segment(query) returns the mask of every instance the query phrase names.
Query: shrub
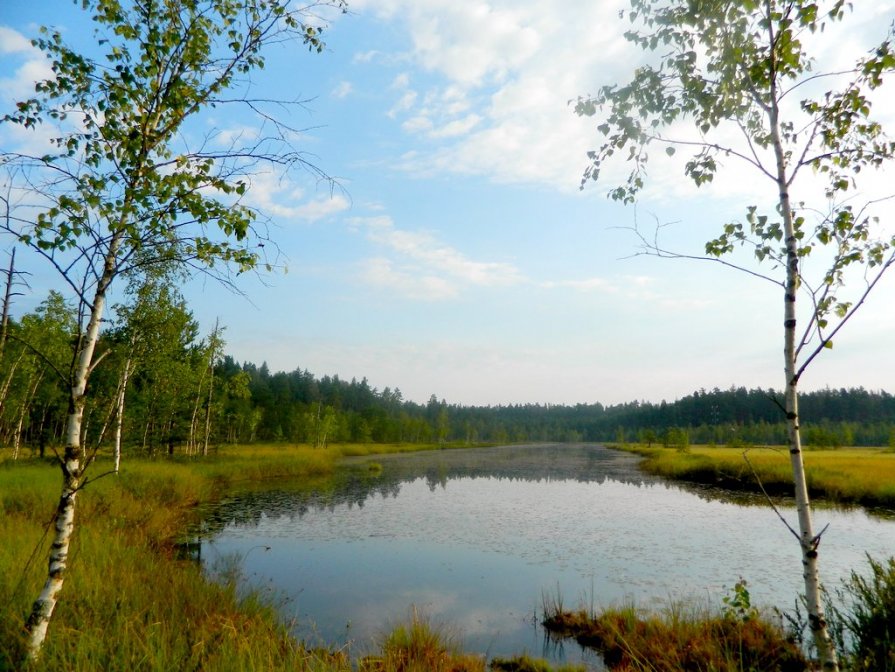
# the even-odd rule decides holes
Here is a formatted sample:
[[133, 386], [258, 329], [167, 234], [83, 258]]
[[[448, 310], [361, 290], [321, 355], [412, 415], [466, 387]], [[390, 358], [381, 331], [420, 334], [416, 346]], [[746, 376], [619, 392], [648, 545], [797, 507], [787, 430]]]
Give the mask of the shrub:
[[895, 558], [890, 558], [883, 563], [868, 557], [871, 573], [866, 577], [854, 571], [839, 592], [842, 608], [834, 607], [833, 616], [839, 621], [845, 636], [845, 655], [850, 669], [856, 672], [895, 672]]

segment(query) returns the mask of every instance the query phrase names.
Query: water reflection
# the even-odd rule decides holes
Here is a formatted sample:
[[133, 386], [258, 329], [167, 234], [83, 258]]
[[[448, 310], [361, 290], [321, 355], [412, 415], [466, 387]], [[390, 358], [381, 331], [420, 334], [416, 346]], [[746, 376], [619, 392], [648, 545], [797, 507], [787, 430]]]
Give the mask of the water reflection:
[[[660, 482], [657, 478], [643, 473], [636, 467], [639, 457], [589, 444], [561, 444], [465, 449], [357, 458], [347, 461], [348, 469], [310, 489], [300, 484], [288, 489], [280, 488], [241, 493], [238, 497], [222, 502], [209, 512], [203, 522], [205, 534], [214, 534], [227, 525], [255, 525], [264, 517], [300, 518], [310, 511], [333, 511], [340, 506], [363, 508], [369, 498], [397, 498], [401, 492], [402, 484], [423, 479], [432, 493], [439, 488], [446, 489], [448, 481], [461, 478], [540, 482], [563, 481], [603, 483], [608, 479], [636, 486]], [[367, 467], [374, 461], [384, 466], [381, 471], [372, 471]]]
[[[373, 472], [362, 459], [321, 488], [249, 492], [222, 504], [206, 518], [202, 536], [214, 539], [202, 546], [206, 561], [221, 557], [239, 557], [252, 581], [271, 586], [288, 599], [281, 608], [286, 619], [296, 618], [296, 635], [361, 648], [406, 616], [412, 604], [439, 621], [457, 624], [468, 648], [500, 656], [525, 651], [558, 659], [580, 657], [580, 651], [547, 648], [537, 622], [542, 594], [560, 592], [571, 607], [579, 601], [603, 604], [629, 599], [658, 606], [669, 598], [698, 599], [717, 605], [723, 592], [741, 576], [747, 578], [756, 601], [789, 608], [800, 588], [799, 554], [790, 536], [766, 506], [742, 506], [762, 502], [757, 496], [737, 496], [737, 504], [714, 488], [683, 489], [639, 472], [635, 456], [588, 445], [562, 445], [437, 452], [375, 458], [383, 470]], [[862, 563], [865, 549], [876, 555], [895, 553], [895, 524], [858, 511], [821, 510], [819, 524], [831, 523], [823, 548], [825, 577], [829, 583]]]

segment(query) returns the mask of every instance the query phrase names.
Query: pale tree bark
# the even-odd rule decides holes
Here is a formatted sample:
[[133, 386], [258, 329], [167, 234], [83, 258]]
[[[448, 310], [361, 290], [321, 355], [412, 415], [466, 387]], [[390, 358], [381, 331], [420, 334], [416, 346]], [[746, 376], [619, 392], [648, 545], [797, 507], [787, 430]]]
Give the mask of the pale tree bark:
[[7, 376], [0, 390], [0, 411], [2, 411], [6, 399], [15, 373], [19, 365], [24, 358], [25, 354], [25, 350], [22, 350], [11, 366]]
[[209, 384], [205, 420], [205, 424], [203, 442], [203, 457], [208, 455], [212, 408], [213, 396], [214, 375], [213, 364], [214, 357], [212, 356], [209, 368]]
[[22, 431], [24, 426], [24, 421], [30, 408], [38, 387], [46, 371], [43, 369], [35, 373], [33, 380], [21, 405], [16, 427], [14, 431], [13, 442], [13, 460], [17, 460], [20, 448]]
[[[12, 296], [13, 281], [15, 276], [15, 257], [16, 249], [14, 246], [11, 252], [9, 268], [6, 272], [7, 277], [2, 310], [2, 318], [0, 318], [0, 361], [1, 363], [5, 352], [5, 346], [8, 339], [8, 331], [9, 313]], [[13, 376], [18, 365], [24, 355], [24, 350], [19, 356], [11, 367], [9, 373], [0, 393], [0, 412], [2, 410]]]
[[126, 391], [131, 370], [132, 362], [130, 356], [126, 361], [123, 369], [118, 391], [117, 402], [116, 424], [114, 438], [114, 473], [119, 474], [121, 456], [121, 444], [122, 438]]
[[203, 457], [208, 455], [209, 442], [211, 423], [212, 408], [214, 381], [214, 364], [220, 344], [219, 335], [221, 330], [219, 324], [219, 320], [216, 319], [215, 326], [211, 337], [209, 346], [210, 350], [209, 359], [209, 385], [205, 421], [205, 427], [203, 447]]
[[796, 334], [797, 316], [796, 308], [800, 279], [800, 260], [789, 191], [789, 178], [787, 174], [787, 164], [781, 136], [776, 78], [772, 75], [769, 117], [772, 140], [775, 156], [779, 207], [782, 218], [786, 251], [786, 277], [784, 287], [784, 342], [785, 408], [791, 466], [799, 527], [799, 543], [801, 548], [806, 605], [809, 623], [819, 659], [825, 671], [838, 672], [839, 667], [837, 654], [830, 635], [821, 597], [821, 586], [818, 567], [818, 548], [820, 540], [814, 530], [801, 444], [798, 398], [798, 382]]
[[43, 588], [34, 603], [26, 625], [27, 637], [26, 654], [29, 661], [36, 661], [47, 634], [48, 627], [67, 573], [70, 541], [74, 529], [76, 497], [82, 484], [84, 466], [81, 433], [88, 378], [92, 369], [94, 353], [98, 340], [108, 287], [115, 274], [115, 261], [123, 234], [121, 230], [113, 234], [104, 262], [103, 272], [97, 285], [87, 327], [83, 336], [74, 369], [69, 398], [69, 408], [65, 432], [65, 444], [61, 467], [63, 479], [62, 487], [53, 522], [54, 535], [48, 559], [48, 575]]
[[[112, 422], [116, 417], [118, 406], [118, 391], [116, 388], [116, 395], [110, 402], [97, 437], [96, 444], [98, 450], [104, 442], [108, 429]], [[86, 440], [88, 429], [88, 421], [83, 422], [82, 437], [82, 444], [86, 445]], [[90, 459], [92, 461], [96, 455], [96, 451], [94, 451]]]
[[16, 249], [14, 246], [11, 251], [9, 268], [6, 272], [7, 277], [2, 310], [2, 319], [0, 319], [0, 360], [2, 360], [5, 345], [7, 341], [9, 313], [12, 296], [13, 281], [15, 276], [15, 259]]
[[203, 386], [206, 370], [203, 366], [198, 383], [191, 419], [187, 451], [191, 455], [198, 453], [198, 425], [199, 411], [203, 394]]

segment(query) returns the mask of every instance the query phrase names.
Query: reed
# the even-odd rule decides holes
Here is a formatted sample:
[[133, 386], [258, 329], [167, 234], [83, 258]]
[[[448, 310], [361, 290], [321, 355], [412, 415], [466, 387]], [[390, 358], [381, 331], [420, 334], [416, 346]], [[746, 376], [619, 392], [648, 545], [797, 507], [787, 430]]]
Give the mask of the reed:
[[[731, 488], [758, 491], [760, 483], [771, 494], [791, 494], [792, 482], [788, 451], [778, 447], [740, 448], [693, 446], [686, 452], [663, 448], [626, 445], [618, 448], [645, 456], [640, 466], [648, 472], [668, 478], [720, 485]], [[809, 490], [812, 497], [823, 497], [835, 502], [891, 507], [895, 506], [895, 453], [889, 449], [848, 448], [833, 450], [805, 450], [804, 455]]]
[[730, 614], [687, 604], [677, 603], [658, 613], [644, 611], [630, 604], [597, 612], [583, 610], [546, 613], [544, 625], [556, 638], [574, 638], [580, 645], [599, 650], [609, 670], [629, 672], [679, 672], [683, 670], [722, 672], [804, 672], [809, 666], [798, 646], [777, 624], [756, 614], [748, 618], [738, 618]]
[[399, 625], [388, 634], [380, 644], [380, 653], [362, 658], [358, 668], [360, 672], [485, 672], [484, 657], [462, 653], [456, 641], [445, 628], [436, 628], [413, 608], [409, 624]]

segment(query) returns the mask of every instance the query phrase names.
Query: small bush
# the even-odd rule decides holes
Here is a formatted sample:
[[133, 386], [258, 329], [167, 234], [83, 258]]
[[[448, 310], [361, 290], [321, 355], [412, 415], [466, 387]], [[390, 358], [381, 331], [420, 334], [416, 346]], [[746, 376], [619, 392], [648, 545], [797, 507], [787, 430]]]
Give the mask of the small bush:
[[435, 628], [414, 610], [410, 624], [398, 626], [386, 637], [381, 646], [379, 654], [365, 657], [360, 661], [359, 672], [485, 672], [484, 660], [480, 656], [462, 654], [450, 636], [444, 632]]
[[[490, 662], [490, 668], [492, 672], [554, 672], [554, 668], [545, 660], [532, 658], [526, 655], [522, 655], [507, 659], [496, 657]], [[584, 672], [585, 668], [583, 665], [563, 665], [555, 670], [555, 672]]]
[[599, 650], [609, 670], [629, 672], [680, 672], [684, 670], [723, 672], [759, 671], [764, 672], [804, 672], [809, 666], [798, 646], [778, 625], [763, 618], [750, 604], [745, 582], [741, 581], [727, 600], [722, 613], [675, 604], [661, 614], [648, 613], [631, 606], [608, 609], [594, 615], [585, 611], [549, 613], [544, 623], [545, 628], [559, 638], [575, 638], [580, 645]]
[[871, 575], [865, 576], [853, 571], [840, 593], [842, 608], [834, 607], [831, 611], [845, 634], [845, 655], [851, 671], [858, 672], [895, 672], [895, 558], [880, 562], [868, 557]]

